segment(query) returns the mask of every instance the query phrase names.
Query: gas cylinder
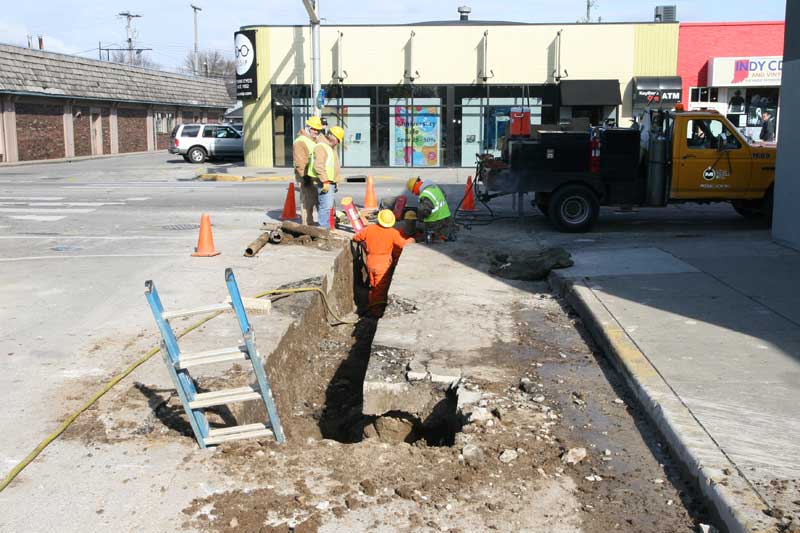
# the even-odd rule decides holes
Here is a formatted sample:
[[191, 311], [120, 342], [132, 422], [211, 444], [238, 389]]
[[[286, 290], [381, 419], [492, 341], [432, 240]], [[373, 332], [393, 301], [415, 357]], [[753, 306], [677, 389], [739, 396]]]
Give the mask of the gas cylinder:
[[360, 231], [364, 228], [364, 224], [360, 215], [351, 197], [344, 197], [341, 201], [342, 208], [347, 215], [353, 229], [356, 233]]

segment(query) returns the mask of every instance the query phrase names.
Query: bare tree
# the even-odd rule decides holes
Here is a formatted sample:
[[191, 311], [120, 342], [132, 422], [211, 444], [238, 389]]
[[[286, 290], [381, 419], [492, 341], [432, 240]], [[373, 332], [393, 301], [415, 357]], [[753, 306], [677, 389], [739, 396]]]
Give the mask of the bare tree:
[[111, 56], [111, 61], [113, 62], [127, 64], [140, 67], [157, 69], [161, 66], [152, 60], [143, 52], [135, 52], [131, 55], [126, 51], [114, 51]]
[[[229, 79], [235, 77], [235, 64], [233, 60], [225, 57], [219, 50], [203, 50], [198, 53], [198, 62], [197, 67], [199, 76], [220, 77]], [[194, 54], [190, 51], [185, 56], [182, 69], [189, 73], [193, 72], [194, 58]]]

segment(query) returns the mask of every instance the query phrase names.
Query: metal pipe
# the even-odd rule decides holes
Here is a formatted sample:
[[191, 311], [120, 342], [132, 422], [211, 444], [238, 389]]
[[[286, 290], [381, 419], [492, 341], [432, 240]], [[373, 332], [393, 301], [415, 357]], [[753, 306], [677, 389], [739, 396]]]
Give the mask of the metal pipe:
[[244, 253], [244, 257], [252, 257], [256, 255], [266, 244], [270, 240], [271, 233], [267, 232], [263, 232], [258, 238], [248, 245]]
[[269, 242], [273, 244], [280, 244], [283, 240], [284, 236], [282, 232], [279, 230], [273, 230], [273, 231], [269, 233]]

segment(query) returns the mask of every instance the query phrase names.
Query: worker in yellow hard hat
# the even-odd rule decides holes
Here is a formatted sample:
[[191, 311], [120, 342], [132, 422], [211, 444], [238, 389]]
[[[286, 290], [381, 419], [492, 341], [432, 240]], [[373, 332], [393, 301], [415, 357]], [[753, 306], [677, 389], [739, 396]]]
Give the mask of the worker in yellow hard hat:
[[430, 181], [422, 180], [419, 176], [407, 180], [407, 187], [408, 191], [419, 198], [419, 205], [416, 216], [422, 221], [422, 225], [428, 241], [434, 238], [441, 238], [445, 240], [455, 240], [456, 228], [447, 201], [445, 194], [440, 187]]
[[337, 183], [341, 177], [341, 168], [336, 148], [339, 144], [343, 144], [345, 132], [341, 126], [331, 126], [327, 132], [318, 136], [316, 145], [313, 152], [313, 163], [308, 173], [313, 180], [317, 190], [318, 200], [317, 204], [318, 212], [318, 221], [321, 228], [330, 229], [330, 213], [334, 205], [334, 197], [337, 187]]
[[325, 128], [319, 116], [311, 116], [305, 123], [305, 127], [298, 132], [293, 144], [293, 163], [296, 183], [300, 192], [301, 222], [308, 225], [313, 224], [313, 212], [317, 202], [317, 190], [308, 172], [313, 164], [313, 152], [319, 135]]
[[388, 291], [391, 280], [391, 273], [402, 248], [407, 244], [413, 243], [414, 239], [403, 238], [398, 230], [394, 228], [395, 217], [392, 211], [385, 209], [378, 213], [378, 224], [369, 225], [355, 235], [352, 239], [356, 242], [364, 243], [367, 253], [367, 267], [370, 281], [369, 304], [372, 314], [376, 316], [382, 316], [388, 296]]

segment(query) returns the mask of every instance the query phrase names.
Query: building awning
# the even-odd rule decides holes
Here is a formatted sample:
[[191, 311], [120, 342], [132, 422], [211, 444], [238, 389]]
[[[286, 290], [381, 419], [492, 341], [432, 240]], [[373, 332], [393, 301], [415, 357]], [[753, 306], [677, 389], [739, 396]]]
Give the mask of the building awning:
[[633, 77], [632, 84], [632, 99], [634, 108], [639, 108], [654, 107], [659, 108], [665, 105], [671, 107], [675, 104], [681, 101], [682, 85], [682, 78], [675, 76], [657, 77], [645, 76]]
[[621, 104], [621, 99], [618, 80], [562, 80], [560, 83], [561, 97], [561, 105], [566, 106], [616, 106]]

